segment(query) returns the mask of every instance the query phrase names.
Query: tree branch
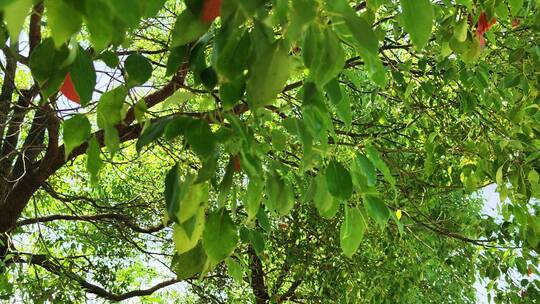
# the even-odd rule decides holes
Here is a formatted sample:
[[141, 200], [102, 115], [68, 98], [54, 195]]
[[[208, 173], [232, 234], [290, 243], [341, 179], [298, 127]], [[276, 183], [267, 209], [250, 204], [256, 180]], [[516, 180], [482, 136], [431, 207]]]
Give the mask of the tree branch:
[[261, 262], [259, 258], [256, 254], [253, 246], [249, 245], [248, 248], [248, 254], [250, 259], [251, 279], [251, 285], [257, 304], [263, 304], [268, 303], [269, 299], [270, 299], [267, 290], [264, 279], [264, 273]]
[[52, 261], [47, 255], [29, 255], [29, 258], [24, 258], [20, 255], [13, 255], [5, 264], [20, 263], [25, 263], [31, 265], [37, 265], [49, 271], [58, 275], [65, 274], [74, 280], [85, 290], [102, 298], [114, 301], [120, 301], [135, 297], [145, 296], [150, 295], [158, 290], [174, 284], [181, 281], [177, 279], [170, 279], [157, 284], [150, 288], [146, 289], [135, 290], [120, 294], [115, 294], [87, 281], [74, 273], [68, 272], [60, 266]]
[[29, 225], [39, 223], [43, 223], [61, 220], [84, 221], [114, 220], [122, 222], [129, 228], [136, 232], [143, 233], [153, 233], [161, 230], [165, 227], [162, 223], [156, 226], [146, 228], [138, 226], [131, 217], [123, 214], [113, 213], [105, 213], [107, 214], [85, 215], [73, 215], [63, 214], [51, 215], [40, 217], [25, 219], [17, 222], [16, 227], [20, 227], [25, 225]]

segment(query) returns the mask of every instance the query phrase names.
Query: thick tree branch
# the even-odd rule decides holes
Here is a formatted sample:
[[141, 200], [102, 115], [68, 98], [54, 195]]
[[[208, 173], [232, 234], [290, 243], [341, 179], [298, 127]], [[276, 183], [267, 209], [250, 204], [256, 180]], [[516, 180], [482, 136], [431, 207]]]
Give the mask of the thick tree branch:
[[44, 6], [43, 1], [39, 1], [34, 7], [32, 13], [30, 21], [29, 32], [29, 38], [30, 54], [36, 46], [41, 42], [41, 21], [44, 10]]
[[248, 254], [250, 259], [251, 279], [251, 285], [257, 304], [263, 304], [268, 303], [270, 298], [265, 284], [264, 277], [265, 273], [262, 267], [262, 264], [253, 247], [251, 244], [248, 248]]

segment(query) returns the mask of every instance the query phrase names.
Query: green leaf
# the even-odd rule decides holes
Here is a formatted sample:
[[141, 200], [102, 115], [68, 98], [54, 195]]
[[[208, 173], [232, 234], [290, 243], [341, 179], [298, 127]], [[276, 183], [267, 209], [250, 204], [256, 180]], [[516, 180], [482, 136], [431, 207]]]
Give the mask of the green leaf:
[[330, 28], [320, 29], [318, 25], [312, 25], [307, 32], [304, 44], [304, 60], [305, 64], [310, 70], [310, 76], [319, 88], [323, 88], [328, 82], [338, 75], [339, 72], [343, 69], [345, 62], [345, 54], [341, 46], [341, 42], [335, 33]]
[[208, 256], [214, 264], [216, 264], [225, 259], [235, 250], [238, 242], [237, 226], [236, 226], [225, 209], [220, 209], [209, 214], [207, 220], [203, 235], [203, 246]]
[[98, 127], [104, 129], [113, 127], [122, 121], [123, 117], [122, 109], [124, 104], [125, 99], [127, 95], [127, 90], [125, 86], [121, 86], [104, 93], [100, 98], [97, 108], [97, 119]]
[[211, 179], [214, 177], [217, 171], [218, 167], [218, 160], [219, 156], [218, 153], [216, 153], [210, 157], [205, 161], [204, 160], [202, 168], [199, 171], [197, 177], [197, 178], [194, 183], [201, 183]]
[[141, 5], [144, 1], [134, 0], [108, 0], [108, 2], [113, 11], [115, 16], [122, 20], [127, 26], [133, 28], [137, 26], [142, 15], [142, 9]]
[[431, 36], [433, 21], [433, 8], [430, 0], [400, 0], [402, 11], [403, 26], [410, 36], [412, 41], [418, 50], [422, 49], [428, 42]]
[[201, 243], [199, 242], [197, 246], [187, 252], [180, 254], [174, 254], [172, 261], [172, 268], [177, 275], [178, 279], [183, 280], [196, 277], [195, 276], [204, 272], [207, 261], [207, 256]]
[[271, 103], [281, 91], [288, 80], [289, 74], [290, 60], [288, 50], [283, 41], [277, 41], [271, 45], [267, 46], [256, 58], [251, 66], [247, 83], [246, 89], [249, 103], [252, 108], [262, 107]]
[[350, 96], [342, 94], [340, 85], [336, 78], [326, 84], [325, 89], [327, 93], [330, 100], [334, 106], [336, 110], [338, 116], [344, 123], [346, 128], [350, 129], [352, 125], [352, 112], [349, 97]]
[[217, 74], [213, 68], [209, 67], [202, 70], [199, 76], [200, 76], [201, 81], [206, 89], [211, 92], [217, 84], [218, 81]]
[[291, 39], [297, 39], [296, 37], [301, 34], [306, 25], [313, 21], [316, 18], [318, 9], [318, 4], [316, 1], [306, 0], [296, 0], [291, 2], [292, 6], [290, 10], [290, 23], [287, 28], [287, 36]]
[[366, 212], [376, 223], [382, 227], [384, 227], [391, 215], [389, 210], [385, 203], [381, 200], [378, 196], [370, 194], [363, 195], [364, 201], [364, 205]]
[[140, 99], [134, 106], [134, 115], [138, 123], [142, 125], [143, 124], [145, 123], [146, 119], [145, 113], [146, 114], [148, 110], [146, 103], [144, 99]]
[[237, 283], [242, 284], [243, 282], [243, 268], [241, 264], [239, 263], [234, 259], [230, 257], [226, 259], [226, 263], [228, 271], [230, 277], [234, 279]]
[[136, 144], [136, 149], [139, 154], [143, 147], [153, 142], [160, 137], [163, 133], [166, 127], [172, 120], [168, 118], [165, 118], [153, 123], [147, 128], [145, 128], [143, 132], [139, 137]]
[[206, 159], [210, 157], [214, 152], [216, 148], [215, 134], [211, 130], [209, 124], [205, 121], [201, 119], [195, 119], [190, 122], [185, 130], [186, 134], [186, 138], [191, 147], [202, 159]]
[[394, 176], [391, 173], [388, 167], [384, 161], [383, 161], [378, 152], [372, 145], [366, 145], [365, 149], [367, 154], [367, 156], [375, 166], [383, 175], [387, 181], [388, 182], [389, 182], [392, 187], [395, 187], [396, 183]]
[[176, 73], [183, 63], [186, 57], [186, 53], [187, 47], [184, 45], [181, 46], [172, 48], [169, 55], [166, 67], [166, 72], [165, 76], [170, 76]]
[[325, 172], [326, 177], [326, 181], [328, 188], [329, 192], [335, 197], [342, 200], [346, 200], [350, 198], [352, 194], [352, 179], [349, 172], [342, 164], [335, 160], [331, 160], [328, 165]]
[[93, 184], [97, 184], [99, 171], [103, 166], [103, 162], [100, 156], [101, 152], [101, 148], [95, 136], [92, 136], [88, 142], [88, 146], [86, 151], [87, 157], [87, 161], [86, 166], [87, 170], [90, 175], [92, 185]]
[[359, 185], [359, 181], [361, 178], [365, 178], [366, 184], [369, 188], [376, 184], [377, 179], [375, 167], [371, 161], [365, 156], [361, 153], [357, 153], [353, 165], [353, 181], [357, 181], [355, 184]]
[[98, 127], [104, 129], [105, 135], [105, 143], [108, 149], [112, 154], [119, 150], [119, 135], [115, 125], [121, 122], [124, 114], [122, 110], [127, 93], [127, 89], [123, 86], [120, 86], [103, 94], [100, 99], [97, 106], [97, 121]]
[[276, 213], [281, 216], [288, 215], [292, 209], [294, 205], [294, 194], [291, 187], [289, 183], [284, 180], [276, 171], [271, 172], [273, 173], [267, 175], [266, 182], [266, 189], [267, 199], [266, 203], [269, 210]]
[[94, 88], [96, 84], [96, 72], [93, 64], [92, 57], [85, 51], [80, 47], [79, 47], [75, 61], [72, 64], [70, 68], [70, 73], [72, 81], [77, 92], [80, 98], [81, 105], [84, 106], [88, 105], [89, 101], [91, 101]]
[[351, 258], [352, 256], [357, 250], [363, 238], [366, 227], [365, 221], [359, 209], [357, 208], [352, 208], [346, 205], [345, 208], [345, 215], [344, 220], [340, 228], [340, 246], [343, 252], [347, 257]]
[[325, 176], [320, 174], [314, 179], [315, 185], [315, 192], [313, 198], [313, 202], [318, 211], [321, 216], [326, 213], [334, 207], [334, 202], [335, 198], [331, 195], [328, 189]]
[[339, 200], [333, 198], [331, 207], [326, 211], [322, 213], [320, 213], [321, 217], [328, 219], [333, 219], [331, 218], [335, 217], [339, 210], [340, 204]]
[[47, 24], [51, 31], [51, 35], [54, 41], [56, 46], [60, 46], [67, 41], [76, 33], [80, 30], [82, 23], [82, 16], [76, 8], [62, 0], [45, 0], [45, 6], [47, 14]]
[[172, 34], [171, 47], [176, 47], [181, 46], [194, 41], [198, 39], [205, 33], [206, 33], [210, 26], [210, 23], [206, 23], [202, 21], [199, 17], [194, 15], [189, 9], [185, 9], [177, 18]]
[[249, 33], [241, 29], [233, 28], [232, 22], [229, 22], [224, 29], [220, 31], [215, 40], [214, 44], [215, 68], [218, 73], [231, 81], [243, 75], [243, 72], [247, 67], [252, 50], [251, 39]]
[[180, 223], [184, 223], [197, 213], [197, 211], [203, 206], [205, 206], [208, 199], [208, 185], [205, 183], [201, 183], [193, 184], [193, 178], [186, 178], [179, 187], [183, 188], [187, 188], [187, 191], [181, 188], [181, 191], [184, 190], [185, 194], [181, 199], [179, 205], [179, 209], [176, 216]]
[[104, 129], [105, 140], [105, 144], [109, 152], [112, 154], [116, 153], [119, 150], [120, 146], [120, 140], [119, 136], [118, 131], [115, 127], [111, 126], [106, 126]]
[[219, 88], [219, 93], [222, 103], [224, 110], [228, 110], [233, 108], [238, 101], [241, 100], [244, 94], [246, 85], [245, 77], [241, 76], [243, 77], [238, 77], [229, 82], [222, 83]]
[[144, 83], [151, 77], [152, 73], [152, 66], [150, 62], [142, 55], [138, 54], [130, 54], [127, 58], [124, 64], [128, 77], [128, 85], [131, 86], [139, 85]]
[[524, 0], [510, 0], [508, 1], [510, 8], [510, 10], [513, 16], [515, 16], [517, 15], [519, 11], [522, 7], [524, 3]]
[[248, 185], [244, 202], [245, 202], [245, 206], [247, 214], [248, 215], [246, 221], [250, 222], [255, 219], [258, 213], [260, 208], [260, 204], [262, 200], [264, 191], [264, 184], [261, 180], [250, 179]]
[[54, 41], [50, 38], [46, 38], [34, 49], [30, 55], [29, 66], [34, 77], [37, 80], [41, 87], [44, 98], [47, 98], [59, 89], [64, 80], [67, 73], [67, 67], [66, 63], [69, 53], [68, 48], [64, 46], [57, 50], [54, 45]]
[[175, 223], [173, 230], [173, 239], [175, 246], [176, 251], [181, 254], [187, 252], [195, 247], [203, 235], [203, 231], [205, 226], [205, 207], [201, 207], [195, 210], [195, 214], [181, 224]]
[[91, 125], [85, 115], [78, 114], [63, 122], [62, 126], [63, 132], [63, 139], [65, 147], [65, 153], [66, 159], [74, 149], [79, 146], [85, 142], [90, 137], [91, 133]]
[[185, 195], [186, 190], [180, 187], [180, 182], [179, 165], [175, 164], [168, 172], [165, 178], [165, 184], [164, 195], [168, 217], [174, 222], [179, 223], [179, 221], [177, 218], [177, 214], [180, 207], [180, 201]]
[[259, 230], [251, 229], [248, 234], [248, 238], [254, 249], [256, 254], [259, 256], [263, 253], [265, 246], [264, 236]]
[[7, 29], [11, 38], [11, 44], [14, 45], [18, 41], [20, 33], [24, 24], [26, 18], [33, 3], [33, 0], [20, 0], [12, 2], [6, 5], [2, 9], [4, 13], [3, 17], [6, 24]]
[[354, 10], [349, 5], [348, 1], [342, 0], [338, 0], [329, 2], [331, 12], [332, 11], [342, 18], [353, 37], [356, 45], [364, 55], [369, 55], [376, 56], [378, 52], [378, 40], [370, 24], [366, 21], [364, 17], [358, 16]]
[[161, 9], [162, 9], [166, 2], [166, 0], [148, 0], [144, 2], [143, 3], [143, 17], [148, 18], [154, 17], [159, 11]]
[[458, 22], [455, 26], [454, 31], [454, 36], [459, 42], [463, 42], [466, 40], [468, 31], [468, 24], [466, 19], [462, 19], [462, 20]]
[[326, 184], [326, 179], [324, 175], [320, 174], [316, 176], [312, 183], [313, 189], [313, 204], [317, 210], [321, 214], [328, 211], [332, 207], [332, 203], [335, 198], [328, 192], [328, 188]]
[[101, 0], [94, 0], [90, 1], [84, 1], [85, 5], [85, 16], [84, 16], [86, 25], [90, 34], [90, 40], [94, 48], [98, 51], [105, 49], [109, 44], [113, 38], [113, 18], [108, 4]]
[[111, 68], [115, 68], [118, 66], [119, 62], [119, 58], [117, 54], [111, 51], [103, 51], [105, 52], [101, 53], [97, 59], [98, 59], [104, 62], [107, 66]]
[[363, 18], [354, 14], [348, 14], [344, 16], [346, 24], [356, 41], [358, 46], [364, 51], [374, 56], [378, 53], [378, 40], [370, 24]]
[[469, 10], [469, 12], [472, 8], [472, 0], [456, 0], [456, 4], [459, 4], [464, 6], [468, 8]]

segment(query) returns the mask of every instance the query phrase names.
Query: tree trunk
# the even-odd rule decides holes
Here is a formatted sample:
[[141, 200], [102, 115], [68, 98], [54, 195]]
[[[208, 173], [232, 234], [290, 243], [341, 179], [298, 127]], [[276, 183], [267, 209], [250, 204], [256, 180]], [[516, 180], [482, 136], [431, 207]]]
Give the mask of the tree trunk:
[[264, 275], [265, 275], [263, 270], [261, 261], [257, 255], [253, 247], [250, 245], [248, 248], [248, 253], [250, 258], [251, 280], [251, 285], [257, 304], [265, 304], [269, 302], [269, 297], [265, 283], [264, 279]]

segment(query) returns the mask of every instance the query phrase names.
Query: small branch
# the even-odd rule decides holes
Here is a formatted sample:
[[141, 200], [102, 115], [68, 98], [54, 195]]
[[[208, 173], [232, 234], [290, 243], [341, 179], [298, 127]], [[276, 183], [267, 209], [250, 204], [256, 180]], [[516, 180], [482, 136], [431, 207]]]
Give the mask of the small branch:
[[52, 261], [47, 255], [31, 255], [27, 258], [23, 258], [20, 254], [12, 256], [5, 264], [20, 263], [24, 263], [32, 265], [37, 265], [49, 271], [50, 272], [58, 275], [65, 274], [74, 280], [85, 290], [102, 298], [114, 301], [122, 301], [130, 298], [150, 295], [161, 289], [179, 282], [179, 279], [170, 279], [157, 284], [150, 288], [146, 289], [135, 290], [120, 294], [115, 294], [87, 281], [74, 273], [68, 272], [60, 266]]

